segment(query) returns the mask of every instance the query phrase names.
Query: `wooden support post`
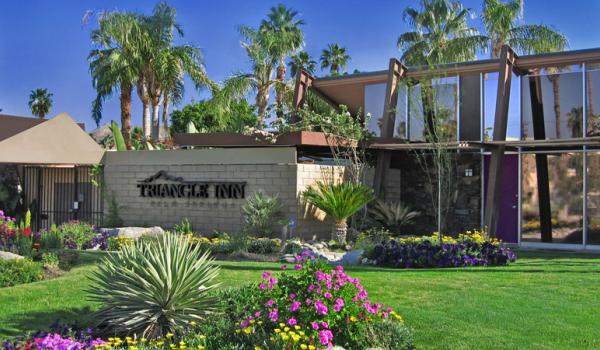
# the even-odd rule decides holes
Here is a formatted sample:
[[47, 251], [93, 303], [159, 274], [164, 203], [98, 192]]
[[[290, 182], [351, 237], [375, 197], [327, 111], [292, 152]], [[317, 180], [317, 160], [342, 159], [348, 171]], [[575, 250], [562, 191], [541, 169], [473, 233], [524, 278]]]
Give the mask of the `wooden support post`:
[[[499, 70], [498, 85], [493, 136], [493, 141], [505, 141], [507, 128], [512, 73], [515, 68], [515, 64], [516, 56], [509, 46], [504, 45], [501, 50], [499, 61], [500, 65]], [[492, 150], [490, 160], [488, 185], [486, 191], [485, 216], [485, 227], [490, 237], [496, 237], [497, 233], [497, 227], [502, 191], [502, 178], [504, 162], [505, 145], [502, 144]]]
[[[296, 78], [293, 101], [293, 106], [296, 111], [301, 108], [302, 108], [305, 102], [307, 93], [315, 78], [303, 69], [300, 69], [297, 74]], [[297, 113], [293, 113], [291, 122], [294, 123], [298, 121]]]
[[[548, 166], [547, 154], [535, 154], [536, 164], [536, 168], [538, 195], [538, 201], [540, 221], [541, 242], [552, 243], [552, 229]], [[546, 139], [545, 130], [543, 104], [541, 84], [541, 77], [538, 75], [529, 77], [530, 94], [532, 113], [533, 131], [535, 140], [542, 140]]]
[[[389, 64], [386, 93], [385, 98], [383, 115], [382, 132], [381, 137], [388, 138], [392, 138], [394, 133], [395, 123], [396, 109], [398, 97], [398, 84], [400, 80], [406, 72], [406, 68], [398, 59], [391, 58]], [[391, 151], [382, 150], [378, 152], [376, 166], [375, 170], [373, 187], [375, 192], [378, 196], [382, 196], [385, 182], [385, 173], [389, 170], [391, 157]]]

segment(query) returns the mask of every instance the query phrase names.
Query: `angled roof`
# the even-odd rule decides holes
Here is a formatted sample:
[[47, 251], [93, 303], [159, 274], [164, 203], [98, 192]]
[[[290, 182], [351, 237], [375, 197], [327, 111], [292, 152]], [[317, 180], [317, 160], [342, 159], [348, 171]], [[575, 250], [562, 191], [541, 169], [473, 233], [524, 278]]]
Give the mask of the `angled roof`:
[[39, 125], [47, 120], [41, 120], [37, 118], [24, 117], [8, 115], [0, 114], [0, 141], [4, 140], [34, 126]]
[[0, 141], [0, 163], [35, 164], [60, 165], [87, 164], [98, 164], [104, 154], [104, 150], [66, 113], [62, 113], [46, 121], [42, 121], [36, 125]]

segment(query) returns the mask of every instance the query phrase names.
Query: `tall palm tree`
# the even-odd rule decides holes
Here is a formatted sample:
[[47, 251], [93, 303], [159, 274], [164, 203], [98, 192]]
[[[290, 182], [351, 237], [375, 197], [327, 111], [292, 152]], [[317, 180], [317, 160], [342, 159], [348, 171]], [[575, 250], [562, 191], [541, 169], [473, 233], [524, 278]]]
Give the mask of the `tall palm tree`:
[[132, 91], [139, 75], [141, 60], [139, 46], [142, 35], [138, 14], [113, 12], [102, 16], [99, 20], [99, 28], [91, 32], [91, 41], [98, 47], [91, 51], [88, 57], [90, 71], [92, 78], [93, 85], [97, 93], [92, 105], [92, 116], [98, 126], [102, 116], [102, 103], [111, 96], [113, 92], [119, 91], [120, 97], [121, 131], [124, 137], [127, 148], [131, 149], [131, 101]]
[[[510, 46], [519, 54], [537, 54], [562, 51], [568, 46], [567, 38], [561, 33], [550, 27], [542, 24], [532, 25], [518, 25], [517, 21], [523, 18], [524, 5], [523, 0], [513, 0], [506, 2], [498, 0], [484, 0], [482, 18], [490, 42], [491, 58], [498, 58], [502, 46], [506, 44]], [[560, 77], [560, 67], [553, 67], [548, 69], [549, 74], [547, 78], [551, 81], [553, 89], [556, 137], [561, 138]]]
[[302, 51], [298, 53], [291, 56], [288, 65], [290, 69], [290, 73], [292, 77], [295, 77], [297, 73], [301, 68], [313, 75], [316, 69], [317, 62], [312, 59], [308, 52]]
[[328, 44], [327, 48], [323, 49], [321, 57], [320, 56], [321, 68], [324, 69], [329, 68], [331, 75], [336, 76], [340, 74], [340, 71], [344, 69], [351, 57], [346, 53], [346, 48], [340, 46], [336, 43]]
[[304, 22], [297, 18], [298, 12], [279, 4], [278, 6], [272, 7], [266, 19], [262, 21], [259, 29], [261, 42], [259, 43], [264, 46], [269, 53], [277, 63], [277, 68], [276, 79], [280, 82], [275, 86], [276, 94], [276, 101], [278, 108], [278, 115], [281, 116], [282, 112], [283, 101], [285, 97], [285, 86], [286, 66], [285, 62], [288, 57], [303, 46], [304, 35], [300, 27]]
[[420, 9], [409, 7], [404, 10], [403, 16], [405, 21], [413, 27], [413, 31], [407, 32], [399, 36], [397, 43], [398, 49], [402, 51], [402, 61], [409, 65], [431, 65], [471, 60], [475, 59], [477, 50], [485, 48], [487, 41], [485, 36], [480, 35], [477, 29], [468, 25], [467, 20], [471, 14], [470, 10], [463, 7], [459, 2], [446, 0], [422, 0]]
[[53, 94], [48, 92], [48, 90], [44, 88], [37, 88], [39, 89], [32, 90], [30, 94], [29, 99], [28, 105], [33, 115], [37, 116], [40, 119], [44, 119], [46, 114], [48, 114], [52, 106], [53, 102], [52, 98]]
[[251, 72], [247, 73], [237, 73], [227, 79], [224, 84], [223, 89], [219, 95], [224, 96], [234, 100], [245, 97], [251, 91], [256, 91], [255, 103], [257, 107], [258, 116], [257, 123], [257, 128], [263, 128], [265, 123], [270, 92], [271, 88], [277, 84], [278, 80], [274, 79], [273, 73], [277, 64], [276, 60], [261, 43], [261, 37], [262, 33], [243, 26], [239, 31], [246, 39], [242, 44], [252, 64]]

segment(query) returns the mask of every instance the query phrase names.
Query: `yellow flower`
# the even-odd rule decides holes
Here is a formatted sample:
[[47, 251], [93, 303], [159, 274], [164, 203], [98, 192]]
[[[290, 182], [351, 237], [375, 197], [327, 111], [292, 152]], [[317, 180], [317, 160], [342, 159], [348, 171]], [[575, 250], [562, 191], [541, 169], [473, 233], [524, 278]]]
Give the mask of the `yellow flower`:
[[174, 349], [175, 347], [176, 349], [176, 345], [174, 344], [169, 344], [170, 348]]
[[196, 321], [192, 321], [191, 320], [190, 325], [195, 326], [197, 325]]
[[287, 332], [291, 329], [290, 328], [286, 326], [284, 329], [285, 332]]
[[207, 337], [203, 335], [199, 335], [198, 338], [202, 340], [203, 340]]
[[315, 350], [315, 346], [311, 345], [309, 345], [308, 349], [311, 350]]
[[301, 344], [300, 346], [301, 350], [302, 348], [303, 350], [308, 348], [309, 347], [305, 344]]
[[205, 350], [205, 346], [202, 345], [198, 345], [197, 348], [199, 350]]
[[240, 329], [236, 329], [235, 332], [236, 333], [238, 334], [242, 331]]
[[293, 327], [297, 330], [300, 330], [302, 328], [298, 325], [296, 325]]
[[247, 328], [244, 328], [244, 332], [247, 334], [251, 334], [253, 329], [254, 328], [249, 327], [245, 327]]
[[286, 327], [285, 326], [285, 324], [283, 323], [279, 323], [279, 327], [282, 328]]
[[144, 343], [148, 342], [147, 341], [147, 339], [145, 338], [141, 338], [141, 342]]
[[281, 331], [281, 329], [277, 328], [275, 329], [274, 330], [275, 333], [280, 333]]
[[259, 346], [254, 346], [254, 350], [261, 350], [263, 349]]
[[257, 321], [258, 325], [262, 325], [263, 323], [263, 321], [258, 321], [258, 323]]
[[175, 334], [168, 332], [170, 333], [168, 333], [164, 336], [168, 339], [172, 338], [174, 335]]
[[351, 323], [352, 322], [356, 322], [358, 320], [357, 317], [356, 318], [353, 314], [350, 318]]

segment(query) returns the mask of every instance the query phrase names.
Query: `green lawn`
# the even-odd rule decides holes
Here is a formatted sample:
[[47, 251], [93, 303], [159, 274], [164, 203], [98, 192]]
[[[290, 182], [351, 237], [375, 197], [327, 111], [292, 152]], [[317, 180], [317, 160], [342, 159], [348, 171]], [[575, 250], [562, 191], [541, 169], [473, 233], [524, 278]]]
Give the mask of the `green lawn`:
[[[417, 270], [397, 270], [363, 267], [350, 268], [351, 275], [360, 278], [374, 300], [384, 302], [398, 310], [404, 317], [408, 325], [414, 329], [417, 347], [423, 349], [591, 349], [600, 348], [600, 256], [563, 253], [520, 252], [518, 262], [509, 267]], [[94, 267], [94, 263], [103, 253], [83, 253], [80, 265], [64, 276], [57, 279], [9, 288], [0, 289], [0, 337], [42, 328], [58, 318], [62, 320], [84, 319], [95, 306], [85, 300], [84, 290], [88, 285], [85, 277]], [[264, 268], [277, 268], [278, 264], [238, 262], [222, 262], [221, 282], [227, 286], [234, 286], [244, 282], [257, 280]]]

